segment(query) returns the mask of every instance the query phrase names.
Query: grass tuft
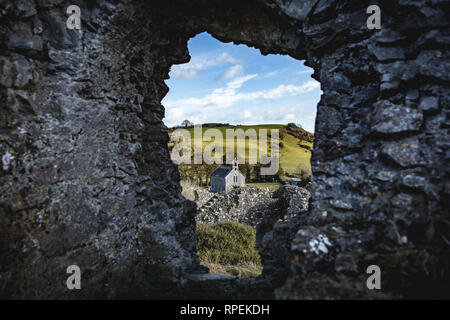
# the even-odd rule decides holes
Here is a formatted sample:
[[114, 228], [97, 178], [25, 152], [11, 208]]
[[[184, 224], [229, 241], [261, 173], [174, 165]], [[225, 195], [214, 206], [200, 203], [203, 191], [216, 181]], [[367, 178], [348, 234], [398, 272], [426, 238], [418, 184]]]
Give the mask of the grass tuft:
[[236, 222], [226, 221], [211, 225], [197, 223], [198, 251], [201, 262], [210, 267], [211, 271], [224, 274], [231, 274], [239, 276], [253, 276], [259, 274], [262, 269], [260, 256], [255, 248], [255, 232], [251, 227]]

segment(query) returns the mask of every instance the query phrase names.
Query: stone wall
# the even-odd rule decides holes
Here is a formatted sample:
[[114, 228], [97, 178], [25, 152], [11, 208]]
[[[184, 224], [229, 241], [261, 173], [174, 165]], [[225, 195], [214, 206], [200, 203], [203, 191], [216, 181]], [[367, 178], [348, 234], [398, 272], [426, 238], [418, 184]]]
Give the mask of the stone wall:
[[[175, 58], [176, 44], [158, 31], [162, 24], [153, 20], [135, 20], [141, 7], [125, 3], [115, 5], [105, 1], [72, 1], [82, 8], [82, 27], [80, 31], [67, 29], [65, 10], [69, 1], [1, 1], [1, 63], [2, 70], [0, 119], [1, 123], [0, 152], [4, 162], [1, 173], [0, 248], [1, 252], [0, 277], [0, 296], [18, 298], [159, 297], [175, 297], [180, 295], [181, 274], [195, 270], [199, 263], [195, 248], [195, 205], [181, 196], [177, 169], [170, 160], [167, 148], [168, 136], [162, 121], [164, 110], [160, 102], [167, 90], [163, 80], [172, 64], [187, 60], [186, 49], [181, 46], [182, 58]], [[82, 270], [82, 290], [69, 291], [66, 287], [66, 268], [74, 263]], [[134, 33], [135, 29], [144, 27], [140, 21], [146, 25], [144, 34]]]
[[283, 185], [271, 194], [268, 188], [250, 186], [234, 189], [226, 194], [211, 193], [203, 189], [194, 190], [197, 209], [196, 221], [202, 223], [209, 224], [213, 224], [225, 221], [233, 221], [251, 226], [256, 232], [256, 247], [261, 248], [263, 240], [266, 234], [271, 232], [274, 226], [277, 222], [292, 218], [308, 211], [310, 194], [308, 190], [300, 187], [289, 185]]
[[[248, 225], [256, 229], [257, 224], [266, 213], [273, 202], [276, 202], [271, 197], [270, 191], [266, 188], [261, 188], [252, 186], [232, 189], [229, 193], [214, 193], [197, 190], [195, 191], [197, 195], [202, 195], [196, 203], [198, 208], [198, 212], [196, 217], [196, 221], [208, 224], [213, 224], [225, 221], [234, 221]], [[203, 199], [209, 199], [206, 201]]]
[[[0, 2], [0, 192], [0, 296], [11, 298], [178, 297], [189, 296], [191, 285], [184, 286], [189, 274], [198, 272], [199, 264], [195, 248], [195, 205], [181, 196], [177, 170], [169, 160], [167, 128], [163, 125], [164, 109], [160, 102], [168, 89], [164, 83], [171, 65], [188, 62], [187, 40], [205, 30], [218, 39], [258, 47], [263, 54], [279, 53], [306, 60], [324, 92], [318, 107], [312, 164], [314, 177], [310, 211], [298, 221], [276, 225], [268, 246], [282, 247], [290, 264], [290, 275], [277, 280], [276, 298], [449, 297], [449, 236], [448, 137], [450, 8], [447, 0], [352, 1], [340, 0], [266, 0], [234, 1], [204, 0], [126, 1], [85, 0], [4, 0]], [[382, 271], [382, 290], [376, 295], [365, 287], [367, 265], [378, 264]], [[67, 291], [65, 269], [73, 263], [82, 267], [83, 290]], [[65, 10], [70, 3], [82, 7], [82, 30], [67, 30]], [[382, 30], [366, 29], [366, 7], [377, 3], [382, 9]], [[327, 248], [326, 252], [309, 246], [313, 239]]]

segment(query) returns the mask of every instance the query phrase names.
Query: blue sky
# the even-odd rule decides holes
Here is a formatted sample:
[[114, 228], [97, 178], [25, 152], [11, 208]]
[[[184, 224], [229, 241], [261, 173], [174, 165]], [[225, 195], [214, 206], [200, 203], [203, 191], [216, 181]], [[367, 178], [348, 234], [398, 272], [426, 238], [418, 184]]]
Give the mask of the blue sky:
[[191, 39], [188, 44], [191, 60], [186, 64], [172, 66], [169, 79], [165, 81], [170, 90], [162, 102], [166, 109], [165, 124], [170, 127], [177, 125], [186, 119], [196, 124], [210, 122], [237, 124], [285, 124], [292, 122], [300, 124], [307, 130], [313, 132], [316, 112], [316, 107], [321, 95], [320, 84], [311, 77], [313, 70], [303, 65], [303, 61], [299, 61], [285, 55], [273, 55], [263, 56], [259, 50], [242, 45], [235, 45], [231, 43], [222, 43], [206, 33], [202, 33]]

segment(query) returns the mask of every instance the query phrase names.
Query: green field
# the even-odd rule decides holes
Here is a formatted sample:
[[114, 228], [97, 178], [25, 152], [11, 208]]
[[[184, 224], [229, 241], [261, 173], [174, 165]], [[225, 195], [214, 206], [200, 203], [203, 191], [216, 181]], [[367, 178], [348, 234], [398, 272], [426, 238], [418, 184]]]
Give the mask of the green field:
[[[295, 176], [300, 176], [304, 172], [310, 172], [311, 168], [310, 163], [311, 153], [310, 149], [312, 149], [313, 143], [298, 138], [286, 132], [284, 129], [287, 125], [276, 124], [254, 125], [239, 125], [235, 126], [231, 125], [222, 125], [218, 124], [210, 127], [202, 126], [202, 133], [209, 129], [216, 129], [221, 132], [223, 139], [224, 154], [228, 143], [234, 143], [235, 152], [237, 150], [237, 146], [240, 141], [235, 138], [233, 142], [226, 140], [226, 129], [241, 129], [245, 132], [250, 129], [254, 129], [258, 138], [261, 129], [267, 129], [268, 134], [269, 136], [267, 149], [270, 155], [270, 133], [272, 129], [276, 129], [280, 130], [280, 166], [284, 171], [285, 174], [289, 174]], [[247, 164], [250, 152], [256, 148], [259, 155], [259, 143], [255, 145], [249, 145], [249, 139], [245, 138], [245, 157]], [[191, 140], [191, 153], [193, 156], [194, 144], [194, 127], [185, 128], [190, 132]], [[214, 140], [210, 141], [202, 141], [202, 150], [214, 141]], [[172, 134], [173, 129], [169, 129], [169, 134]]]

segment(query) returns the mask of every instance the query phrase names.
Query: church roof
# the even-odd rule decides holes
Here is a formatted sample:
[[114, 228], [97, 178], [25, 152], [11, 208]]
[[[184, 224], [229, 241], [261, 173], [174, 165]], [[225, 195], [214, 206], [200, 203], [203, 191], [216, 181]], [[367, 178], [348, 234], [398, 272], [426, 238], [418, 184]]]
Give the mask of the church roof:
[[218, 167], [212, 172], [211, 176], [224, 177], [225, 177], [232, 171], [232, 167], [230, 166], [226, 166], [222, 165]]

